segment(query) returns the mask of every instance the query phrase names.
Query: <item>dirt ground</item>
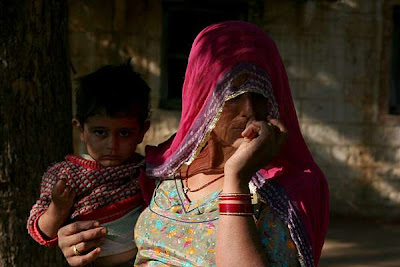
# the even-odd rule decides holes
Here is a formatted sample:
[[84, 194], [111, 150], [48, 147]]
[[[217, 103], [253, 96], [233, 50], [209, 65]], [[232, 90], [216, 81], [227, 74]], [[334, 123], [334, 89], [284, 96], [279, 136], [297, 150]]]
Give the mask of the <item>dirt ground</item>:
[[327, 237], [322, 254], [319, 267], [342, 267], [346, 266], [357, 267], [368, 267], [373, 266], [384, 267], [400, 267], [400, 223], [387, 223], [369, 222], [358, 220], [342, 218], [331, 218], [331, 222]]

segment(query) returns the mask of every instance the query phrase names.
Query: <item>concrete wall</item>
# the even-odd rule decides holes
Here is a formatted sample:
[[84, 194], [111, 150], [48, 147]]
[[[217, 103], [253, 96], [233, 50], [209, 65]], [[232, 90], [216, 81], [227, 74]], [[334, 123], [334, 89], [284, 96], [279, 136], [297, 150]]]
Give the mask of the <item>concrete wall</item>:
[[389, 84], [390, 49], [391, 7], [396, 1], [307, 1], [287, 1], [266, 1], [262, 27], [270, 33], [276, 41], [286, 66], [303, 134], [316, 160], [328, 178], [330, 186], [332, 211], [336, 213], [380, 217], [400, 217], [400, 117], [387, 115], [387, 95]]
[[[391, 8], [393, 4], [400, 4], [400, 0], [384, 1], [363, 0], [319, 1], [260, 0], [252, 2], [249, 18], [270, 33], [276, 41], [286, 66], [303, 134], [316, 160], [328, 178], [331, 192], [331, 208], [333, 213], [391, 219], [400, 217], [400, 117], [387, 115], [387, 97], [389, 89], [389, 75], [391, 40]], [[160, 94], [160, 79], [162, 28], [162, 1], [150, 0], [125, 1], [119, 0], [100, 0], [84, 1], [70, 0], [70, 41], [72, 64], [77, 72], [74, 76], [85, 74], [104, 64], [116, 64], [130, 56], [134, 57], [133, 63], [153, 89], [152, 101], [153, 105], [152, 124], [144, 143], [156, 144], [164, 140], [174, 132], [179, 122], [180, 111], [158, 109]], [[143, 153], [143, 145], [138, 149]]]

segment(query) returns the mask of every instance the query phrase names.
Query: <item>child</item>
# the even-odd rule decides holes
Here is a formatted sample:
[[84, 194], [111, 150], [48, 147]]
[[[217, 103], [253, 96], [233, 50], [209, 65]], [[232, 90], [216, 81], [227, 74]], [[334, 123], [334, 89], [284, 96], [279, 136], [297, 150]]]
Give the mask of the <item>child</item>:
[[[49, 246], [57, 243], [57, 232], [68, 220], [96, 220], [107, 227], [107, 235], [100, 254], [99, 261], [107, 265], [124, 262], [135, 257], [136, 251], [132, 233], [137, 219], [143, 207], [150, 201], [152, 190], [152, 185], [146, 178], [144, 168], [144, 158], [135, 152], [137, 145], [142, 142], [143, 137], [149, 127], [149, 95], [150, 89], [144, 80], [127, 64], [118, 66], [105, 66], [94, 72], [78, 79], [79, 85], [76, 95], [77, 111], [76, 116], [72, 121], [74, 127], [79, 130], [81, 140], [86, 148], [88, 155], [67, 155], [65, 160], [50, 167], [43, 177], [40, 197], [32, 208], [27, 224], [30, 235], [40, 244]], [[74, 255], [81, 255], [77, 245], [74, 249]]]

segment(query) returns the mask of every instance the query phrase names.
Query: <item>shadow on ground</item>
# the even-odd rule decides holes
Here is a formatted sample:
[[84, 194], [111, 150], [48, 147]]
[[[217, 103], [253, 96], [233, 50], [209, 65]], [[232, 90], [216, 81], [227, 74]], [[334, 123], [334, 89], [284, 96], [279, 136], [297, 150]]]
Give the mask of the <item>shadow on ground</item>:
[[375, 266], [400, 267], [400, 222], [394, 223], [384, 223], [365, 221], [358, 219], [354, 219], [335, 217], [331, 219], [331, 223], [319, 266], [322, 267], [342, 267], [346, 266], [365, 267]]

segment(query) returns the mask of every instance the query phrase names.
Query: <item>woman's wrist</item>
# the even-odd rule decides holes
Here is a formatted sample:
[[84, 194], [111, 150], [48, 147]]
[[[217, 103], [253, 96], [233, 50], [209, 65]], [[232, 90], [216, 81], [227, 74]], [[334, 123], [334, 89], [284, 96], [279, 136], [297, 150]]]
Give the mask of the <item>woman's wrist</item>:
[[244, 179], [239, 176], [239, 174], [233, 174], [225, 173], [223, 188], [223, 193], [250, 193], [250, 189], [249, 188], [247, 179]]
[[220, 215], [235, 216], [252, 216], [254, 212], [254, 208], [251, 202], [252, 198], [252, 194], [242, 193], [221, 193], [218, 197], [219, 205], [219, 209]]

